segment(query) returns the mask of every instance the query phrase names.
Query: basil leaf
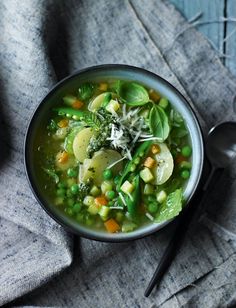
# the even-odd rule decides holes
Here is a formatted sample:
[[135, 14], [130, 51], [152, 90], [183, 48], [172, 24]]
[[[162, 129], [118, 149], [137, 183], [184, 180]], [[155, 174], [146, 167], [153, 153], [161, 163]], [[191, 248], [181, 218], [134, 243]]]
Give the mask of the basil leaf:
[[168, 123], [168, 118], [164, 110], [159, 106], [153, 106], [150, 112], [149, 117], [149, 123], [150, 129], [152, 133], [155, 137], [159, 138], [162, 142], [168, 138], [170, 130], [169, 121]]
[[78, 90], [78, 98], [82, 100], [86, 100], [92, 97], [94, 90], [94, 85], [91, 83], [85, 83], [81, 85]]
[[140, 106], [145, 104], [149, 102], [149, 95], [146, 89], [142, 86], [136, 83], [132, 82], [124, 82], [120, 84], [117, 90], [120, 97], [122, 101], [128, 105], [133, 106]]
[[167, 200], [162, 204], [161, 205], [156, 216], [155, 222], [157, 222], [159, 223], [170, 219], [173, 218], [179, 214], [182, 209], [183, 196], [182, 189], [178, 189], [171, 193], [167, 196]]

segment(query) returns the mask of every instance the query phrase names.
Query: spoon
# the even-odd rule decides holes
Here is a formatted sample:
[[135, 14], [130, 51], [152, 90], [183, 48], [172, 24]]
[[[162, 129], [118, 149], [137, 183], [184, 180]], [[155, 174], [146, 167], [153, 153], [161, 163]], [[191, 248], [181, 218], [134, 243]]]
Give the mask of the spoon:
[[144, 294], [147, 298], [156, 284], [159, 285], [164, 275], [171, 264], [179, 249], [189, 226], [192, 218], [196, 209], [199, 205], [199, 203], [203, 204], [210, 187], [218, 178], [218, 174], [222, 172], [230, 163], [230, 162], [236, 155], [236, 122], [224, 122], [214, 127], [209, 131], [206, 143], [206, 153], [212, 168], [209, 176], [203, 188], [199, 189], [195, 196], [186, 208], [177, 218], [177, 225], [173, 236], [163, 254], [161, 259], [147, 288]]

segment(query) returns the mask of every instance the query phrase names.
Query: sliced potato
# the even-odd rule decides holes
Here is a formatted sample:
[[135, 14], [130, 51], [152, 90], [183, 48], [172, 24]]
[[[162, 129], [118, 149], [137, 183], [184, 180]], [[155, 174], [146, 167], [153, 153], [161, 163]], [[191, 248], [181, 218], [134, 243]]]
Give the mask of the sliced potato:
[[93, 112], [100, 108], [105, 98], [109, 93], [110, 92], [105, 92], [97, 96], [89, 103], [88, 108], [89, 110]]
[[173, 172], [174, 166], [173, 158], [171, 153], [165, 143], [158, 143], [158, 144], [160, 148], [160, 152], [156, 154], [152, 154], [154, 159], [157, 163], [156, 164], [151, 170], [154, 177], [154, 180], [151, 182], [156, 185], [160, 185], [164, 183], [169, 179]]
[[[92, 158], [93, 159], [85, 159], [83, 165], [81, 165], [79, 176], [79, 182], [84, 182], [90, 178], [93, 178], [95, 186], [96, 185], [101, 185], [101, 184], [103, 180], [103, 171], [109, 166], [115, 162], [121, 159], [122, 157], [117, 151], [108, 149], [97, 151]], [[120, 162], [110, 169], [112, 170], [114, 175], [118, 173], [122, 168], [123, 164]]]
[[83, 162], [84, 160], [87, 156], [87, 148], [89, 144], [91, 138], [95, 133], [95, 131], [91, 128], [85, 128], [81, 130], [80, 130], [75, 137], [73, 143], [73, 151], [75, 156], [78, 160], [79, 162]]

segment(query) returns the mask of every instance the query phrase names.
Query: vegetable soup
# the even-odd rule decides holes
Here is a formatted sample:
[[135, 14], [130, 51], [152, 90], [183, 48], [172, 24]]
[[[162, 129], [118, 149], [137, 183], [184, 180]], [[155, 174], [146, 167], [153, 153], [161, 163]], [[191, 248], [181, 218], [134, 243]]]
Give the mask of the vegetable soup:
[[78, 89], [64, 96], [52, 110], [48, 123], [43, 134], [36, 142], [36, 159], [39, 171], [39, 177], [43, 183], [45, 193], [52, 204], [78, 223], [94, 229], [106, 231], [111, 233], [120, 232], [130, 232], [147, 223], [159, 223], [170, 219], [179, 214], [183, 206], [183, 191], [191, 173], [191, 147], [188, 130], [182, 116], [174, 109], [169, 101], [159, 93], [138, 83], [122, 80], [104, 80], [100, 82], [88, 82], [78, 85]]

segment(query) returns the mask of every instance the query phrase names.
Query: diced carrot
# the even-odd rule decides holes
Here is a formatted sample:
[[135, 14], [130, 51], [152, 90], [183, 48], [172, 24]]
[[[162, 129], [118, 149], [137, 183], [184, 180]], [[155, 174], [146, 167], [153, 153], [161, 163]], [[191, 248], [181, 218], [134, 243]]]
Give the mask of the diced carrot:
[[120, 230], [120, 227], [118, 223], [112, 218], [108, 220], [104, 223], [104, 224], [108, 232], [113, 233], [114, 233]]
[[108, 203], [107, 199], [103, 196], [102, 195], [95, 198], [95, 204], [100, 206], [103, 205], [107, 205]]
[[186, 158], [184, 156], [180, 155], [178, 155], [175, 160], [176, 163], [179, 164], [184, 161], [186, 161]]
[[160, 153], [160, 146], [156, 144], [153, 144], [151, 148], [151, 152], [154, 154]]
[[84, 104], [84, 103], [78, 100], [76, 101], [72, 104], [72, 108], [76, 109], [80, 109]]
[[68, 119], [63, 119], [56, 124], [61, 128], [63, 128], [68, 126], [68, 121], [69, 123]]
[[107, 83], [100, 83], [99, 86], [99, 90], [103, 91], [107, 91], [108, 85]]
[[151, 168], [155, 165], [156, 161], [151, 157], [147, 157], [144, 162], [144, 166], [148, 168]]
[[152, 88], [149, 92], [149, 97], [155, 102], [159, 101], [161, 97], [159, 93], [155, 92]]
[[67, 162], [69, 157], [68, 153], [65, 151], [61, 152], [60, 151], [57, 155], [57, 159], [59, 163], [63, 163], [62, 164]]

